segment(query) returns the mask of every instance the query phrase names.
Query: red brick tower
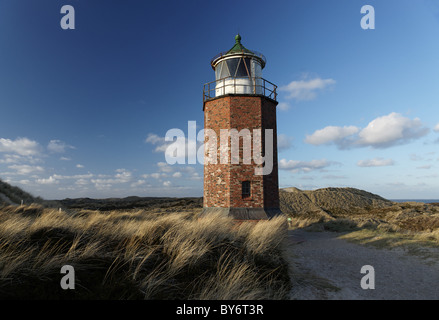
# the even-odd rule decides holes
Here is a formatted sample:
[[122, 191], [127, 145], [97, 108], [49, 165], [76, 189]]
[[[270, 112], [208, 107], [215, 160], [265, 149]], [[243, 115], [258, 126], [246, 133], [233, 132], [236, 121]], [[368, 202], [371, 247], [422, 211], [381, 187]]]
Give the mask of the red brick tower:
[[[262, 78], [262, 71], [267, 61], [262, 54], [246, 49], [241, 43], [241, 38], [239, 34], [235, 38], [235, 45], [228, 51], [220, 54], [212, 59], [211, 65], [215, 72], [215, 81], [205, 84], [203, 95], [204, 125], [205, 131], [204, 184], [204, 199], [202, 216], [213, 212], [220, 212], [239, 220], [255, 220], [268, 219], [282, 213], [279, 208], [276, 114], [277, 98], [276, 85]], [[263, 163], [258, 156], [266, 157]], [[261, 173], [263, 167], [265, 172]]]

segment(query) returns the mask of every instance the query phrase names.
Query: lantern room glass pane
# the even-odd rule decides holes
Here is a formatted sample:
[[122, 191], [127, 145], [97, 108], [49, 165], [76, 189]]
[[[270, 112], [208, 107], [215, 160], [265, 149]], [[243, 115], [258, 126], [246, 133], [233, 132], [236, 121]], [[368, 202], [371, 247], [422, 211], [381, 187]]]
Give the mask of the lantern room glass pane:
[[235, 77], [237, 66], [238, 66], [239, 58], [233, 58], [235, 59], [230, 59], [226, 60], [229, 71], [231, 76], [234, 77]]
[[236, 77], [250, 77], [251, 75], [250, 63], [250, 59], [246, 58], [242, 59], [240, 59], [240, 62], [238, 68], [237, 67]]
[[257, 60], [253, 60], [251, 65], [252, 71], [251, 71], [255, 78], [256, 77], [261, 78], [262, 76], [262, 69], [260, 64]]
[[215, 78], [216, 80], [220, 79], [221, 69], [221, 63], [220, 63], [216, 65], [215, 70]]
[[220, 63], [221, 67], [220, 73], [220, 77], [219, 79], [225, 78], [230, 76], [230, 73], [226, 63], [226, 61], [224, 61]]

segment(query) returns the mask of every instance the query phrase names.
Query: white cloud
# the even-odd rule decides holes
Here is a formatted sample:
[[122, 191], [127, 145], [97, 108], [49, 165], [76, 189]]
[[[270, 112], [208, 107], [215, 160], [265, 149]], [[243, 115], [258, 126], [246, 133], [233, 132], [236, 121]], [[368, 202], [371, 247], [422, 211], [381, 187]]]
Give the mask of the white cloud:
[[340, 149], [348, 149], [354, 147], [362, 147], [385, 148], [408, 143], [413, 140], [417, 139], [426, 135], [430, 131], [421, 122], [419, 118], [411, 119], [407, 118], [398, 113], [393, 112], [388, 115], [376, 118], [369, 123], [366, 127], [361, 130], [354, 126], [337, 127], [333, 126], [328, 126], [323, 129], [315, 131], [313, 134], [306, 137], [305, 142], [316, 145], [329, 144], [334, 144]]
[[170, 187], [172, 185], [171, 181], [164, 181], [163, 184], [163, 186], [168, 187]]
[[141, 177], [145, 179], [152, 178], [158, 180], [158, 182], [163, 183], [163, 180], [171, 178], [190, 180], [201, 180], [202, 178], [198, 172], [197, 172], [195, 167], [191, 166], [171, 165], [164, 162], [158, 162], [157, 165], [159, 170], [157, 172], [146, 174], [142, 174]]
[[107, 183], [105, 182], [107, 181], [98, 179], [94, 181], [92, 179], [92, 183], [93, 182], [96, 189], [99, 190], [108, 190], [113, 187], [113, 184], [109, 183]]
[[26, 175], [31, 173], [40, 172], [44, 172], [44, 168], [43, 168], [40, 166], [22, 165], [12, 165], [7, 167], [14, 170], [16, 170], [16, 174], [22, 175]]
[[84, 186], [89, 184], [90, 183], [89, 180], [81, 178], [82, 179], [79, 179], [75, 181], [75, 185]]
[[13, 154], [6, 154], [3, 159], [0, 159], [0, 163], [9, 164], [14, 163], [18, 163], [22, 161], [23, 161], [24, 157], [19, 155]]
[[343, 149], [343, 146], [352, 143], [347, 138], [359, 132], [360, 129], [354, 126], [346, 126], [342, 127], [332, 126], [328, 126], [316, 131], [311, 135], [307, 135], [305, 141], [310, 144], [317, 145], [327, 144], [334, 143]]
[[84, 168], [84, 165], [78, 164], [77, 163], [76, 168]]
[[317, 95], [317, 91], [322, 90], [331, 86], [337, 82], [332, 79], [322, 79], [318, 77], [313, 79], [304, 79], [297, 81], [291, 81], [288, 85], [280, 87], [279, 90], [287, 92], [287, 98], [292, 99], [299, 100], [297, 101], [304, 100], [311, 100], [315, 99]]
[[175, 169], [173, 167], [165, 162], [158, 162], [157, 165], [159, 167], [159, 171], [161, 172], [170, 173]]
[[115, 176], [117, 183], [123, 183], [130, 182], [132, 179], [132, 173], [129, 171], [125, 169], [118, 169], [116, 170], [117, 174]]
[[48, 177], [50, 178], [44, 179], [37, 179], [36, 182], [37, 184], [48, 185], [58, 184], [60, 182], [52, 176]]
[[146, 180], [141, 179], [139, 180], [138, 180], [132, 183], [131, 186], [133, 188], [138, 187], [145, 184], [146, 182]]
[[164, 136], [163, 138], [158, 136], [158, 135], [150, 133], [147, 137], [145, 141], [146, 143], [150, 143], [155, 145], [156, 144], [162, 144], [166, 142]]
[[357, 165], [360, 167], [373, 167], [390, 166], [394, 165], [394, 161], [391, 159], [373, 158], [375, 159], [362, 160], [358, 161]]
[[167, 175], [163, 173], [162, 174], [160, 173], [153, 173], [148, 176], [150, 176], [155, 179], [160, 179], [162, 177], [167, 177]]
[[67, 148], [74, 149], [74, 147], [69, 145], [62, 141], [58, 140], [51, 140], [48, 145], [47, 148], [51, 153], [63, 153], [65, 152]]
[[95, 174], [89, 173], [88, 174], [74, 175], [70, 176], [66, 176], [54, 174], [53, 177], [59, 180], [68, 179], [90, 179], [95, 176], [93, 175]]
[[436, 132], [439, 132], [439, 123], [437, 124], [436, 125], [433, 130]]
[[153, 173], [152, 172], [151, 177], [155, 179], [160, 179], [162, 177], [167, 177], [167, 175], [163, 173]]
[[377, 118], [370, 122], [367, 127], [362, 130], [359, 134], [358, 144], [362, 145], [371, 146], [378, 148], [384, 148], [399, 144], [403, 144], [426, 135], [430, 129], [423, 127], [419, 118], [411, 119], [404, 117], [400, 114], [393, 112], [388, 115]]
[[180, 172], [175, 172], [172, 176], [172, 177], [177, 178], [181, 178], [182, 177], [182, 173]]
[[0, 152], [9, 153], [15, 153], [24, 156], [32, 156], [39, 155], [41, 151], [41, 147], [38, 143], [27, 138], [18, 138], [15, 140], [0, 138]]
[[133, 178], [131, 172], [125, 169], [117, 169], [115, 175], [108, 178], [107, 177], [103, 177], [96, 179], [91, 179], [91, 182], [96, 185], [94, 186], [98, 189], [106, 189], [110, 188], [115, 184], [122, 184], [131, 182]]
[[338, 164], [337, 162], [329, 161], [325, 159], [306, 161], [291, 160], [281, 159], [279, 162], [279, 169], [284, 170], [288, 170], [295, 173], [296, 172], [308, 172], [316, 170], [321, 170], [332, 165]]

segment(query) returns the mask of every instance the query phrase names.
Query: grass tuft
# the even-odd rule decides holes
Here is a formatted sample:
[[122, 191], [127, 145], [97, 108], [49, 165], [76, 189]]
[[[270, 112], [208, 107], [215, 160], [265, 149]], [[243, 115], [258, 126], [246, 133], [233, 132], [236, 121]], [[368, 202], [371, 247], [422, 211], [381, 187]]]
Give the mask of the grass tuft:
[[[236, 299], [287, 299], [290, 286], [287, 264], [283, 258], [283, 244], [286, 234], [285, 219], [278, 218], [256, 223], [243, 223], [238, 226], [229, 218], [218, 215], [197, 219], [195, 214], [185, 213], [154, 214], [143, 210], [131, 211], [103, 211], [85, 210], [70, 213], [34, 206], [7, 206], [0, 210], [0, 299]], [[62, 265], [72, 265], [75, 270], [75, 290], [62, 290], [60, 286], [62, 276], [60, 272]]]

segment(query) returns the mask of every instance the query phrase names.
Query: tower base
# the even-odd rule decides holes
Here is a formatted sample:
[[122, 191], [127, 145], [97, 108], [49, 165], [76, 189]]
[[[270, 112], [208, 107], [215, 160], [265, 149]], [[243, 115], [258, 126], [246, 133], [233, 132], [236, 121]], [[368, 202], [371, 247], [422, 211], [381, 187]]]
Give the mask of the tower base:
[[225, 207], [227, 208], [221, 207], [204, 207], [199, 217], [205, 217], [210, 215], [208, 214], [218, 214], [231, 217], [236, 220], [268, 220], [274, 217], [279, 215], [283, 215], [282, 211], [278, 208], [245, 208]]

